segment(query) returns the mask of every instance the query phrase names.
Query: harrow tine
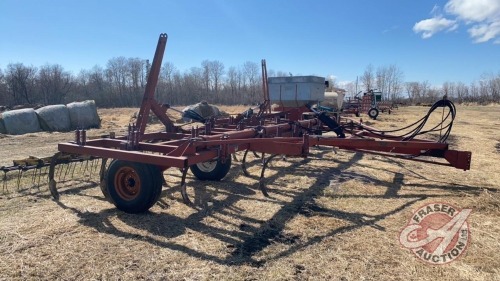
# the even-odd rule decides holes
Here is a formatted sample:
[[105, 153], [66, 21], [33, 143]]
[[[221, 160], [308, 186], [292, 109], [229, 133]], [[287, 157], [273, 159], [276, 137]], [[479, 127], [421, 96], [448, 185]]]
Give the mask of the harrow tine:
[[72, 171], [71, 178], [74, 178], [74, 175], [77, 164], [76, 162], [73, 162], [73, 163], [72, 167], [73, 165]]
[[84, 178], [85, 176], [86, 171], [87, 173], [88, 164], [88, 160], [85, 160], [85, 165], [83, 173]]
[[101, 165], [100, 159], [96, 158], [95, 160], [96, 164], [95, 165], [95, 169], [94, 173], [99, 173], [100, 169], [100, 165]]
[[29, 192], [31, 193], [33, 187], [34, 187], [36, 180], [36, 167], [32, 168], [33, 172], [31, 176], [31, 184], [29, 188]]
[[66, 167], [67, 165], [66, 170], [64, 174], [63, 179], [62, 181], [65, 182], [66, 178], [67, 175], [71, 167], [72, 163], [70, 162], [66, 165]]
[[5, 170], [3, 170], [4, 173], [2, 187], [2, 193], [4, 193], [7, 189], [8, 191], [7, 184], [7, 171]]
[[56, 172], [58, 177], [58, 181], [61, 181], [61, 177], [62, 171], [64, 167], [62, 165], [64, 164], [62, 163], [58, 165], [57, 164], [58, 168], [57, 172]]
[[18, 169], [17, 184], [17, 189], [19, 192], [21, 182], [22, 174], [23, 174], [23, 170], [21, 166], [20, 165]]
[[79, 168], [80, 166], [78, 173], [81, 173], [83, 168], [83, 159], [79, 159], [79, 164], [80, 162]]
[[42, 169], [45, 167], [43, 166], [38, 169], [39, 170], [38, 175], [37, 185], [37, 189], [40, 190], [40, 180], [42, 172]]
[[68, 171], [70, 166], [70, 162], [69, 162], [65, 164], [64, 164], [63, 168], [61, 172], [61, 176], [63, 177], [63, 181], [65, 181], [66, 176], [67, 172]]
[[33, 170], [32, 179], [32, 185], [34, 185], [36, 180], [36, 175], [37, 171], [36, 166]]
[[90, 178], [92, 178], [93, 174], [95, 167], [94, 169], [95, 164], [95, 160], [93, 159], [91, 160], [90, 161]]

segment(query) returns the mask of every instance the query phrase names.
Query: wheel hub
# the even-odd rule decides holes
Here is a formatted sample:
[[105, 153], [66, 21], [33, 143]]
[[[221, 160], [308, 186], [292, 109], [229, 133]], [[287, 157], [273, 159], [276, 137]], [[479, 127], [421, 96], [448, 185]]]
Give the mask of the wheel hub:
[[215, 160], [211, 161], [203, 162], [196, 164], [198, 168], [202, 171], [207, 173], [211, 172], [216, 168], [217, 164], [217, 160]]
[[141, 181], [139, 176], [133, 168], [129, 167], [121, 167], [117, 172], [115, 176], [114, 183], [117, 193], [122, 199], [127, 200], [132, 200], [137, 197], [141, 189]]

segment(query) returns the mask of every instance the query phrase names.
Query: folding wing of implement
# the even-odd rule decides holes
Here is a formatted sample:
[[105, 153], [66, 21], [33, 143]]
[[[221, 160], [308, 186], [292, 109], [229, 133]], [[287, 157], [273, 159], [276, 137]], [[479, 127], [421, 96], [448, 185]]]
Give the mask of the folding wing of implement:
[[[54, 197], [58, 198], [53, 172], [59, 158], [66, 154], [83, 155], [102, 158], [101, 174], [101, 188], [104, 194], [118, 209], [131, 213], [147, 211], [159, 199], [163, 181], [163, 171], [169, 168], [178, 168], [182, 171], [181, 192], [185, 203], [191, 203], [186, 191], [186, 174], [189, 169], [200, 180], [220, 180], [227, 174], [231, 166], [231, 156], [238, 151], [244, 151], [242, 166], [246, 175], [245, 160], [248, 152], [262, 153], [263, 163], [260, 185], [262, 192], [267, 195], [263, 179], [264, 172], [270, 160], [279, 155], [307, 157], [311, 146], [320, 145], [448, 166], [466, 170], [470, 168], [471, 152], [450, 150], [445, 142], [450, 132], [455, 112], [454, 104], [447, 100], [438, 101], [431, 109], [428, 115], [415, 123], [400, 130], [382, 131], [345, 117], [332, 117], [323, 112], [316, 111], [307, 105], [297, 105], [282, 104], [277, 111], [272, 112], [270, 107], [269, 86], [265, 61], [262, 61], [262, 71], [264, 102], [254, 111], [250, 110], [236, 116], [220, 118], [207, 118], [202, 126], [187, 130], [175, 125], [166, 114], [169, 105], [161, 104], [155, 100], [154, 96], [167, 39], [167, 34], [161, 34], [158, 42], [137, 121], [134, 125], [129, 125], [128, 134], [124, 136], [110, 136], [91, 140], [87, 140], [85, 131], [76, 131], [74, 142], [60, 143], [58, 147], [59, 151], [52, 159], [49, 188]], [[422, 131], [430, 113], [437, 108], [447, 109], [448, 113], [441, 123], [429, 130]], [[165, 131], [146, 134], [146, 126], [150, 112], [154, 113], [165, 126]], [[440, 130], [441, 136], [440, 141], [430, 141], [417, 138], [421, 134]], [[324, 132], [332, 132], [328, 137]]]

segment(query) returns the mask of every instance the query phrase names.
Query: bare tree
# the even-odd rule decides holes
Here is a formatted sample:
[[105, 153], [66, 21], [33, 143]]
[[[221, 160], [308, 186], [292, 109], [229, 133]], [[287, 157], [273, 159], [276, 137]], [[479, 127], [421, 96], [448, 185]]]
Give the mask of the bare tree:
[[45, 104], [58, 104], [63, 102], [66, 96], [71, 89], [73, 85], [73, 79], [72, 75], [68, 72], [64, 70], [62, 66], [57, 64], [51, 65], [48, 64], [41, 67], [38, 74], [38, 81], [39, 89], [42, 95], [44, 105]]
[[400, 98], [402, 92], [404, 87], [403, 82], [404, 75], [401, 69], [395, 65], [388, 65], [390, 66], [385, 66], [377, 68], [376, 75], [376, 81], [377, 89], [381, 91], [384, 99], [388, 99], [395, 100]]
[[383, 99], [388, 98], [388, 93], [389, 75], [388, 71], [389, 73], [388, 67], [384, 66], [382, 67], [378, 67], [376, 71], [376, 86], [378, 90], [382, 92], [382, 97]]
[[459, 103], [460, 103], [464, 102], [469, 94], [469, 88], [462, 82], [458, 82], [456, 85], [456, 97]]
[[7, 96], [8, 98], [7, 85], [5, 79], [5, 75], [4, 75], [2, 70], [0, 67], [0, 105], [5, 105], [8, 103]]
[[210, 62], [209, 60], [205, 60], [201, 62], [202, 69], [202, 73], [204, 89], [205, 95], [209, 95], [211, 87], [211, 67]]
[[233, 66], [228, 69], [227, 76], [227, 83], [229, 84], [230, 94], [230, 101], [231, 103], [235, 103], [238, 99], [238, 91], [239, 93], [238, 84], [238, 70]]
[[37, 68], [33, 66], [26, 66], [21, 63], [16, 63], [7, 65], [6, 78], [7, 86], [9, 92], [13, 98], [13, 102], [19, 104], [25, 102], [31, 104], [35, 100], [34, 95], [35, 86], [36, 80]]
[[144, 61], [138, 58], [128, 58], [127, 62], [128, 66], [126, 69], [127, 69], [129, 76], [131, 80], [131, 85], [133, 93], [134, 96], [138, 96], [140, 102], [142, 96], [143, 84], [142, 79], [145, 75], [144, 74]]
[[224, 74], [224, 64], [217, 60], [215, 60], [210, 62], [210, 66], [211, 70], [210, 72], [210, 76], [212, 83], [215, 96], [217, 99], [219, 96], [219, 88], [221, 87], [222, 77]]
[[257, 63], [249, 61], [248, 61], [243, 64], [243, 72], [245, 80], [243, 81], [248, 81], [249, 95], [250, 93], [249, 97], [246, 97], [245, 100], [251, 103], [259, 101], [262, 98], [259, 96], [257, 96], [257, 93], [260, 89], [259, 68], [257, 64]]
[[106, 77], [111, 86], [112, 93], [117, 100], [117, 104], [121, 106], [128, 106], [131, 104], [130, 100], [126, 96], [127, 84], [128, 80], [127, 77], [129, 72], [128, 67], [127, 59], [124, 57], [116, 57], [109, 60], [107, 64], [106, 73]]
[[162, 102], [166, 102], [170, 104], [179, 104], [179, 94], [174, 92], [175, 85], [174, 84], [174, 75], [177, 71], [174, 65], [170, 62], [165, 62], [162, 67], [161, 70], [157, 87], [156, 92], [156, 98]]
[[374, 88], [375, 84], [375, 78], [374, 74], [373, 65], [371, 64], [369, 64], [366, 68], [362, 76], [361, 77], [361, 83], [363, 84], [366, 91], [370, 91], [369, 90]]

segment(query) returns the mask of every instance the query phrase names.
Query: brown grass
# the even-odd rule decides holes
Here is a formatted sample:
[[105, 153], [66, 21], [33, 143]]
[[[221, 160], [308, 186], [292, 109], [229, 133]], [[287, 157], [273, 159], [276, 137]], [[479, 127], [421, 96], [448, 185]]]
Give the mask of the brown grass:
[[[61, 167], [59, 189], [62, 194], [59, 202], [53, 202], [45, 185], [37, 188], [30, 178], [24, 179], [18, 191], [11, 179], [6, 191], [0, 194], [0, 279], [135, 280], [139, 279], [198, 280], [432, 280], [497, 280], [500, 275], [500, 218], [499, 173], [500, 155], [498, 151], [500, 116], [500, 106], [458, 106], [458, 116], [453, 131], [453, 148], [473, 151], [472, 169], [466, 172], [451, 168], [342, 151], [337, 154], [326, 148], [312, 149], [311, 159], [274, 160], [266, 174], [271, 197], [266, 199], [258, 190], [259, 160], [250, 156], [250, 178], [243, 176], [238, 162], [233, 162], [233, 168], [222, 182], [198, 182], [188, 173], [190, 189], [202, 199], [197, 209], [182, 204], [178, 189], [181, 174], [176, 170], [167, 170], [165, 174], [167, 181], [161, 200], [146, 214], [132, 215], [118, 211], [104, 199], [97, 184], [98, 176], [91, 163], [85, 168], [75, 167], [75, 179], [69, 180], [73, 167]], [[414, 210], [426, 203], [436, 201], [446, 202], [462, 208], [474, 208], [469, 221], [472, 239], [465, 256], [446, 266], [430, 266], [418, 261], [410, 252], [399, 245], [398, 235]], [[0, 138], [0, 165], [10, 164], [10, 160], [30, 155], [49, 156], [57, 150], [56, 143], [73, 139], [72, 133], [40, 133]], [[122, 132], [136, 109], [100, 109], [104, 128], [89, 131], [89, 135], [97, 136], [111, 131]], [[422, 116], [427, 109], [420, 107], [404, 107], [370, 122], [375, 126], [389, 128], [413, 121]]]

